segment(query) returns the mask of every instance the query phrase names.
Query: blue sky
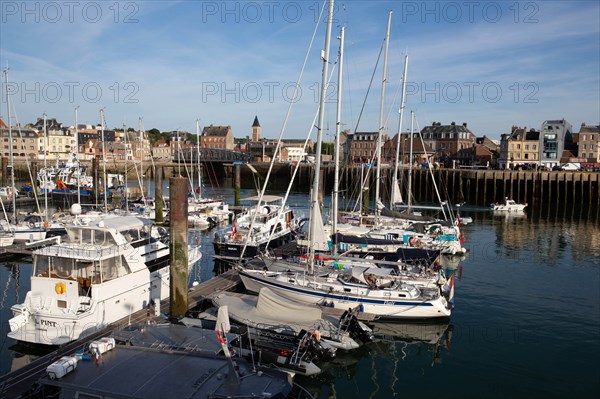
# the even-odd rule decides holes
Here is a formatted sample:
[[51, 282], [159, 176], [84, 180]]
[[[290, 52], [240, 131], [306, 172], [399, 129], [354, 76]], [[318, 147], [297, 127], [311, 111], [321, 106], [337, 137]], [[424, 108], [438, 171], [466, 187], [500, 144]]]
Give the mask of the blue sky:
[[[79, 106], [79, 122], [96, 123], [104, 106], [108, 127], [138, 127], [138, 118], [143, 116], [145, 129], [194, 131], [197, 117], [202, 125], [231, 125], [236, 138], [249, 135], [255, 114], [259, 116], [263, 137], [278, 138], [322, 3], [318, 1], [265, 2], [207, 1], [40, 2], [2, 1], [0, 17], [0, 60], [3, 69], [9, 64], [9, 85], [14, 91], [12, 99], [20, 123], [32, 122], [44, 113], [67, 124], [74, 124], [74, 107]], [[330, 60], [334, 64], [340, 42], [336, 40], [341, 24], [346, 25], [346, 39], [342, 107], [344, 127], [354, 131], [384, 37], [388, 11], [393, 11], [389, 53], [385, 113], [387, 134], [394, 135], [398, 128], [398, 112], [404, 53], [409, 53], [407, 110], [414, 110], [419, 128], [436, 121], [466, 123], [476, 134], [497, 138], [515, 125], [539, 128], [543, 120], [565, 118], [578, 130], [581, 123], [600, 124], [600, 3], [596, 1], [495, 1], [451, 2], [441, 1], [337, 1], [335, 11]], [[325, 25], [320, 23], [301, 84], [301, 98], [293, 105], [284, 138], [305, 138], [316, 111], [322, 64], [319, 57], [324, 44]], [[380, 63], [357, 130], [377, 131], [382, 73]], [[324, 140], [333, 140], [335, 127], [335, 90], [332, 86], [327, 104]], [[0, 114], [6, 117], [6, 100], [3, 93]], [[403, 130], [410, 126], [407, 113]]]

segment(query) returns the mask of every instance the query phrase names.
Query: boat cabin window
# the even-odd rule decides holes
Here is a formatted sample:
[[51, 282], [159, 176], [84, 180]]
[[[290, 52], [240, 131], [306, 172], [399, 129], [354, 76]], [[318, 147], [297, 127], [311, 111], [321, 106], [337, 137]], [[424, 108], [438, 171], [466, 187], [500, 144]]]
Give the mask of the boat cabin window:
[[41, 255], [34, 258], [34, 276], [41, 277], [47, 277], [69, 279], [76, 279], [77, 275], [73, 259], [56, 257], [42, 256]]
[[34, 276], [43, 277], [49, 277], [50, 275], [50, 264], [49, 260], [50, 258], [46, 256], [36, 256], [34, 259], [34, 269], [33, 274]]
[[103, 230], [91, 229], [67, 229], [68, 237], [70, 242], [83, 244], [104, 245], [112, 244], [116, 244], [115, 240], [111, 233]]
[[102, 230], [91, 230], [92, 240], [91, 244], [92, 243], [98, 245], [103, 245], [105, 242], [106, 235], [106, 231]]
[[75, 278], [74, 268], [74, 264], [73, 259], [56, 257], [52, 257], [50, 259], [51, 267], [51, 271], [53, 275], [54, 273], [57, 277], [64, 278]]
[[125, 238], [127, 242], [130, 242], [137, 241], [140, 239], [139, 235], [139, 231], [136, 229], [128, 229], [130, 230], [125, 230], [121, 231], [121, 233]]
[[149, 225], [145, 225], [140, 229], [139, 233], [140, 235], [140, 239], [147, 239], [151, 237], [151, 233], [152, 225], [148, 224]]
[[100, 261], [101, 267], [101, 273], [103, 281], [104, 282], [112, 280], [126, 274], [125, 269], [122, 268], [122, 257], [114, 257], [112, 258], [104, 259]]
[[87, 279], [92, 277], [95, 275], [95, 271], [99, 272], [99, 268], [98, 261], [84, 260], [76, 260], [76, 266], [77, 274], [78, 278]]

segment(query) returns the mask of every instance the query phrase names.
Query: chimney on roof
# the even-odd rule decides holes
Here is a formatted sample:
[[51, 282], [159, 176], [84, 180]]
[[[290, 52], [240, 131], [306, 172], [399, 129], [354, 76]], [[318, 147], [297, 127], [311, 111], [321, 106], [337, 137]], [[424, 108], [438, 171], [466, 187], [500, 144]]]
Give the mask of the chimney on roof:
[[466, 128], [467, 127], [467, 123], [465, 121], [464, 123], [463, 121], [462, 126]]
[[453, 120], [451, 123], [451, 126], [455, 126], [455, 122]]

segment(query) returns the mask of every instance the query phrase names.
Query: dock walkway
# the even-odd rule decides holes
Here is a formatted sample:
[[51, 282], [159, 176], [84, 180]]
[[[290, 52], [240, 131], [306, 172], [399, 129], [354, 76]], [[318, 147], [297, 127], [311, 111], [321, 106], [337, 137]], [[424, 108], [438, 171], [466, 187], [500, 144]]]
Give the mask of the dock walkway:
[[47, 246], [55, 244], [60, 237], [51, 237], [46, 239], [29, 243], [21, 243], [13, 244], [8, 246], [0, 247], [0, 261], [15, 260], [29, 256], [31, 256], [34, 250]]

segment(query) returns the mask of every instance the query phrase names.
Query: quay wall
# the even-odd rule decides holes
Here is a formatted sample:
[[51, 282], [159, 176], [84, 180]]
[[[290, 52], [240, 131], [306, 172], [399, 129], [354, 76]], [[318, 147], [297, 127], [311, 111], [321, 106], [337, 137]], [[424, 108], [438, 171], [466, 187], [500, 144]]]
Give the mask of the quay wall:
[[[414, 200], [422, 202], [436, 202], [435, 185], [439, 189], [442, 200], [448, 200], [454, 204], [464, 203], [474, 206], [487, 206], [493, 202], [501, 201], [506, 197], [522, 203], [545, 205], [549, 204], [600, 205], [600, 172], [544, 171], [521, 171], [438, 169], [431, 171], [424, 169], [413, 169], [411, 173], [407, 168], [399, 170], [398, 178], [402, 194], [406, 201], [408, 174], [412, 173], [412, 191]], [[246, 165], [235, 165], [228, 163], [203, 163], [201, 167], [206, 184], [235, 185], [235, 181], [240, 181], [241, 188], [252, 189], [264, 183], [269, 167], [269, 163], [251, 163], [255, 173]], [[293, 178], [293, 191], [306, 192], [310, 190], [314, 169], [312, 164], [300, 164], [294, 177], [295, 164], [287, 163], [276, 163], [272, 168], [268, 189], [283, 192]], [[375, 181], [375, 167], [370, 169], [357, 165], [340, 168], [340, 190], [348, 197], [357, 197], [361, 179], [368, 181], [370, 197], [373, 198]], [[151, 163], [145, 160], [143, 166], [145, 178], [154, 178], [156, 168], [162, 168], [165, 178], [181, 175], [185, 177], [194, 176], [197, 172], [197, 165], [168, 162]], [[334, 178], [334, 165], [328, 164], [321, 167], [321, 195], [329, 195], [332, 190]], [[381, 175], [382, 183], [380, 193], [384, 203], [388, 201], [392, 179], [393, 169], [390, 165], [382, 165]], [[30, 181], [27, 163], [15, 161], [15, 175], [18, 181]], [[0, 185], [10, 185], [10, 171], [7, 158], [1, 158]], [[124, 162], [114, 161], [107, 161], [107, 170], [111, 173], [122, 173], [125, 167]], [[29, 168], [34, 176], [44, 165], [42, 161], [29, 162]], [[134, 164], [129, 161], [127, 169], [129, 178], [135, 178], [137, 174]], [[239, 168], [240, 177], [236, 179], [236, 168]], [[93, 170], [92, 161], [87, 161], [91, 170]], [[102, 169], [101, 161], [96, 168]]]
[[[448, 200], [454, 204], [464, 203], [474, 206], [488, 206], [493, 202], [502, 201], [506, 196], [518, 202], [531, 204], [563, 204], [600, 205], [600, 172], [544, 171], [511, 171], [489, 170], [438, 169], [431, 171], [424, 169], [399, 169], [398, 178], [401, 192], [406, 201], [408, 175], [412, 173], [412, 191], [414, 200], [422, 202], [438, 202], [434, 186], [438, 187], [442, 200]], [[375, 178], [375, 168], [368, 172], [359, 166], [340, 167], [340, 190], [350, 196], [356, 196], [361, 177], [369, 182], [368, 186], [372, 197], [374, 192]], [[284, 190], [293, 176], [294, 166], [289, 164], [279, 164], [274, 167], [270, 179], [270, 188]], [[293, 187], [294, 191], [306, 191], [310, 189], [314, 170], [311, 165], [300, 165], [295, 178]], [[384, 202], [389, 201], [390, 189], [392, 181], [393, 167], [382, 166], [381, 175], [382, 182], [381, 197]], [[334, 179], [334, 166], [328, 165], [321, 168], [321, 192], [327, 194], [331, 193]], [[241, 164], [242, 188], [254, 188], [252, 172]], [[263, 180], [268, 170], [268, 164], [252, 164]], [[225, 174], [231, 176], [235, 165], [225, 165]]]

